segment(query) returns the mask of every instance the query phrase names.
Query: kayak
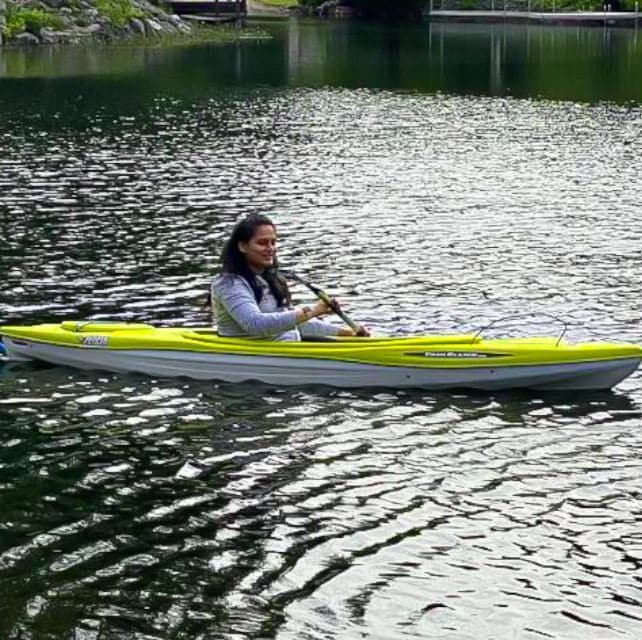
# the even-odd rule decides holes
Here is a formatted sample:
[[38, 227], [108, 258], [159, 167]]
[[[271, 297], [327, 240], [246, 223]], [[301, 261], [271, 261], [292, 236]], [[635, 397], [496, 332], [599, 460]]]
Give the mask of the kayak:
[[569, 343], [555, 337], [485, 339], [476, 334], [433, 335], [413, 337], [355, 338], [327, 338], [320, 340], [296, 342], [280, 342], [249, 338], [223, 338], [212, 328], [159, 328], [146, 324], [69, 321], [58, 324], [0, 327], [0, 337], [10, 360], [32, 360], [79, 368], [232, 382], [255, 381], [280, 385], [318, 384], [339, 387], [370, 387], [443, 389], [460, 388], [491, 390], [514, 388], [551, 389], [609, 389], [633, 373], [642, 361], [642, 347], [629, 343]]

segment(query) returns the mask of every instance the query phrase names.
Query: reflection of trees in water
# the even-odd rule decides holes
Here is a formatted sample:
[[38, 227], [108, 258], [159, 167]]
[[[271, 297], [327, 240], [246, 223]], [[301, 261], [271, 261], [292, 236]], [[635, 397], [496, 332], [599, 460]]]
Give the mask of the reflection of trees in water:
[[431, 24], [428, 28], [426, 66], [423, 75], [439, 79], [432, 88], [449, 92], [500, 95], [535, 96], [586, 101], [603, 100], [625, 101], [642, 99], [642, 93], [632, 80], [641, 72], [640, 45], [636, 31], [621, 29], [607, 29], [544, 27], [529, 25], [477, 25]]
[[537, 96], [555, 99], [633, 101], [642, 100], [642, 87], [634, 80], [642, 75], [642, 47], [636, 30], [551, 27], [528, 25], [435, 24], [401, 25], [340, 21], [293, 20], [268, 24], [274, 40], [223, 46], [201, 46], [158, 48], [69, 48], [2, 51], [0, 55], [0, 79], [4, 90], [0, 94], [0, 112], [17, 109], [22, 101], [27, 109], [50, 109], [58, 102], [62, 107], [80, 100], [86, 113], [114, 104], [123, 112], [145, 109], [158, 98], [206, 100], [233, 86], [245, 89], [257, 86], [327, 86], [442, 91], [455, 94]]
[[624, 29], [607, 29], [548, 27], [529, 25], [466, 25], [437, 23], [416, 27], [350, 22], [331, 22], [321, 27], [313, 22], [293, 23], [288, 32], [287, 57], [289, 83], [301, 85], [322, 85], [402, 89], [495, 95], [540, 96], [562, 99], [627, 101], [642, 99], [640, 88], [632, 81], [642, 70], [642, 61], [637, 32]]
[[145, 67], [146, 53], [145, 49], [109, 47], [68, 47], [18, 48], [0, 52], [0, 77], [19, 78], [38, 77], [57, 78], [81, 75], [103, 75], [113, 73], [139, 73]]
[[340, 86], [403, 89], [496, 95], [541, 96], [561, 99], [598, 100], [640, 100], [642, 94], [632, 78], [638, 77], [642, 66], [637, 32], [624, 29], [607, 29], [548, 27], [529, 25], [466, 25], [437, 23], [416, 27], [348, 22], [331, 22], [321, 28], [316, 22], [294, 23], [288, 33], [288, 77], [290, 82], [301, 85], [327, 84]]
[[391, 19], [400, 18], [421, 18], [426, 2], [423, 0], [348, 0], [344, 3], [353, 7], [362, 15], [366, 17], [371, 17]]

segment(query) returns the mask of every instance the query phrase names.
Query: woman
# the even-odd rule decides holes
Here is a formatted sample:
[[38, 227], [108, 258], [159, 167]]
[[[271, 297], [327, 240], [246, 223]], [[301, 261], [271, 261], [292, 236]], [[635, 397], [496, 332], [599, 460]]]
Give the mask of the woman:
[[338, 327], [316, 319], [332, 311], [324, 302], [319, 301], [311, 307], [305, 306], [292, 309], [290, 293], [287, 284], [278, 272], [276, 253], [277, 236], [275, 226], [268, 217], [258, 214], [251, 214], [236, 224], [222, 252], [222, 274], [213, 281], [211, 290], [212, 312], [217, 321], [218, 334], [225, 337], [250, 336], [273, 340], [298, 341], [303, 337], [325, 336], [329, 335], [350, 336], [356, 335], [349, 327]]

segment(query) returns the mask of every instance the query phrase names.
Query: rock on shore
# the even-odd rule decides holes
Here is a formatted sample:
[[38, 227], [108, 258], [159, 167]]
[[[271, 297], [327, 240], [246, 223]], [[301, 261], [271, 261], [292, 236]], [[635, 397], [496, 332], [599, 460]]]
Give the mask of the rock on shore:
[[170, 14], [158, 6], [146, 0], [0, 0], [0, 45], [28, 46], [42, 44], [79, 43], [90, 38], [113, 39], [133, 35], [151, 37], [166, 33], [170, 34], [191, 33], [192, 28], [176, 15]]

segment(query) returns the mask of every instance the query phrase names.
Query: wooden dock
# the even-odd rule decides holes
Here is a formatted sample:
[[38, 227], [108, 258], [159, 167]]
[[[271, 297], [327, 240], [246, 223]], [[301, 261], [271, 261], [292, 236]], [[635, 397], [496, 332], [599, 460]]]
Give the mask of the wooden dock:
[[[642, 12], [537, 12], [506, 10], [499, 9], [493, 11], [431, 9], [425, 14], [431, 21], [449, 22], [504, 23], [525, 23], [549, 25], [617, 26], [628, 27], [637, 27], [642, 24]], [[431, 2], [432, 6], [437, 6], [437, 2]]]
[[175, 14], [183, 16], [203, 16], [209, 22], [228, 22], [247, 18], [247, 4], [246, 0], [168, 0], [167, 3]]

